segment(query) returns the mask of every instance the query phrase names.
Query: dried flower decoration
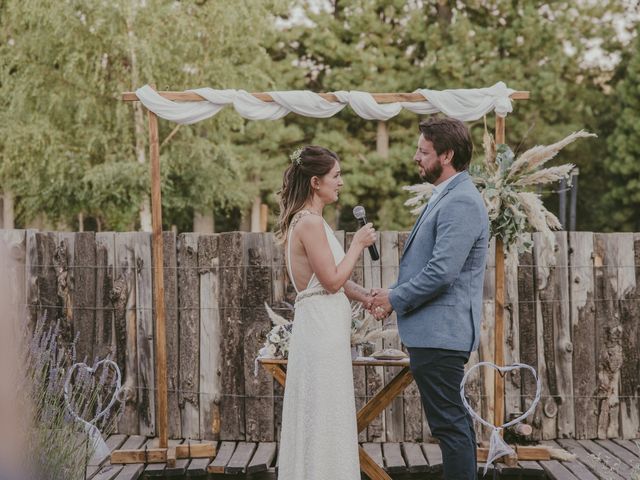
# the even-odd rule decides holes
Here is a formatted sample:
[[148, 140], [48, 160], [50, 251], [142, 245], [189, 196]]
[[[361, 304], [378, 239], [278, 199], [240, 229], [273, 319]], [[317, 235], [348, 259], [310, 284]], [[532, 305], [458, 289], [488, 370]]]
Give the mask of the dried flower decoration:
[[301, 165], [301, 155], [304, 149], [304, 147], [298, 147], [290, 156], [290, 158], [291, 162], [296, 164], [297, 165]]
[[[552, 230], [560, 229], [561, 225], [557, 218], [545, 208], [539, 194], [531, 191], [532, 187], [556, 182], [564, 178], [569, 180], [574, 164], [568, 164], [542, 168], [545, 163], [555, 157], [562, 148], [578, 139], [597, 136], [583, 130], [570, 134], [565, 138], [551, 145], [535, 146], [515, 158], [513, 151], [505, 144], [497, 144], [488, 132], [485, 127], [483, 142], [485, 153], [481, 167], [469, 169], [473, 179], [482, 196], [489, 215], [491, 234], [502, 238], [510, 254], [531, 250], [532, 244], [526, 232], [537, 231], [542, 233], [548, 244], [552, 245], [554, 240]], [[412, 209], [412, 213], [419, 214], [432, 192], [432, 187], [428, 184], [419, 184], [403, 188], [415, 195], [404, 203]]]

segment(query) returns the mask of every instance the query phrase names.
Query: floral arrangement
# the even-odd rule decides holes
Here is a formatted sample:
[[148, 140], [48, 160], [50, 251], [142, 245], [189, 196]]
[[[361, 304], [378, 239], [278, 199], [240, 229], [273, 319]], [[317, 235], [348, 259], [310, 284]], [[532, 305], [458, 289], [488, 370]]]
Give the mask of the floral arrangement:
[[[265, 308], [273, 325], [272, 329], [268, 332], [263, 346], [259, 351], [258, 356], [264, 358], [287, 358], [289, 351], [289, 344], [293, 326], [293, 322], [288, 320], [277, 314], [265, 303]], [[381, 339], [389, 339], [397, 336], [397, 329], [389, 329], [383, 330], [382, 323], [376, 320], [373, 316], [366, 312], [363, 319], [361, 314], [362, 310], [361, 303], [352, 309], [351, 338], [351, 345], [354, 346], [372, 344]]]
[[[557, 218], [544, 207], [539, 194], [529, 191], [532, 187], [552, 183], [564, 178], [570, 179], [570, 172], [574, 168], [573, 164], [541, 168], [547, 162], [554, 157], [562, 148], [580, 138], [597, 136], [583, 130], [573, 133], [556, 143], [546, 146], [536, 146], [526, 151], [516, 158], [512, 150], [505, 144], [496, 145], [492, 137], [485, 128], [483, 143], [484, 147], [484, 158], [481, 167], [472, 169], [470, 173], [482, 196], [489, 215], [491, 235], [501, 238], [510, 253], [530, 251], [532, 244], [521, 234], [528, 231], [540, 231], [553, 243], [552, 230], [560, 229], [561, 225]], [[429, 184], [420, 184], [403, 188], [415, 194], [405, 202], [406, 206], [413, 207], [412, 213], [418, 214], [431, 196], [434, 187]]]
[[275, 313], [265, 302], [265, 308], [272, 323], [273, 327], [267, 334], [263, 348], [259, 352], [259, 357], [276, 358], [287, 358], [289, 349], [289, 342], [293, 327], [293, 323], [281, 316]]

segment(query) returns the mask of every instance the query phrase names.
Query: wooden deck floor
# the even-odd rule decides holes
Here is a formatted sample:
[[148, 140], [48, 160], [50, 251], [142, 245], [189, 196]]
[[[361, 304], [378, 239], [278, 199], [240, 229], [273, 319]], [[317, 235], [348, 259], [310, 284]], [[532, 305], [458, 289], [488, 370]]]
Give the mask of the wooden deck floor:
[[[87, 468], [87, 480], [135, 480], [141, 478], [253, 479], [258, 480], [276, 479], [277, 447], [276, 443], [219, 442], [215, 459], [177, 460], [175, 468], [168, 468], [163, 464], [110, 465], [108, 457]], [[517, 467], [508, 467], [501, 463], [495, 467], [499, 478], [518, 480], [539, 479], [572, 480], [629, 480], [637, 471], [640, 479], [640, 448], [631, 440], [566, 440], [545, 443], [568, 451], [576, 455], [577, 460], [571, 462], [551, 461], [520, 461]], [[362, 445], [376, 462], [387, 470], [394, 480], [440, 479], [442, 470], [442, 460], [439, 447], [434, 444], [400, 443], [367, 443]], [[106, 440], [110, 449], [136, 449], [151, 445], [151, 440], [141, 436], [112, 435]], [[478, 478], [482, 478], [482, 470], [485, 465], [480, 464]], [[494, 470], [490, 469], [486, 478], [492, 479]], [[176, 445], [184, 441], [170, 441]]]

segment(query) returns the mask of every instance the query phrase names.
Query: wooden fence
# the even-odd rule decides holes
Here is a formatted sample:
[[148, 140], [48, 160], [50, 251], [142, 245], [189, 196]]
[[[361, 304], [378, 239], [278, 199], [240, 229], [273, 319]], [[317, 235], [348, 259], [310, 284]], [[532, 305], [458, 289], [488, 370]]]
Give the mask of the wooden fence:
[[[640, 438], [640, 292], [640, 234], [622, 233], [557, 232], [552, 246], [535, 233], [533, 253], [520, 254], [519, 265], [506, 266], [505, 363], [519, 361], [534, 366], [543, 380], [542, 400], [531, 419], [535, 438]], [[262, 369], [254, 377], [254, 359], [270, 326], [264, 302], [291, 319], [295, 293], [287, 278], [282, 247], [275, 244], [272, 234], [234, 232], [210, 235], [164, 233], [164, 243], [170, 437], [258, 441], [278, 440], [283, 391]], [[123, 371], [128, 395], [118, 427], [121, 433], [155, 436], [153, 305], [150, 233], [60, 233], [0, 229], [0, 236], [20, 266], [11, 270], [15, 298], [25, 307], [29, 323], [45, 313], [49, 322], [60, 321], [67, 342], [77, 336], [77, 357], [90, 359], [112, 354]], [[360, 437], [365, 441], [421, 441], [431, 436], [423, 416], [417, 388], [412, 384]], [[406, 233], [380, 232], [381, 262], [372, 262], [365, 253], [355, 270], [352, 278], [366, 287], [388, 286], [394, 281]], [[492, 359], [494, 348], [494, 259], [491, 247], [484, 290], [484, 316], [480, 349], [472, 355], [470, 363]], [[507, 376], [505, 390], [506, 414], [527, 410], [535, 392], [535, 384], [530, 374], [517, 372]], [[472, 403], [485, 418], [492, 419], [493, 374], [479, 370], [466, 387]], [[357, 367], [354, 373], [357, 402], [361, 406], [393, 373], [391, 368]], [[348, 246], [353, 235], [338, 231], [336, 236]], [[393, 316], [385, 327], [393, 328]], [[400, 346], [396, 338], [388, 346]]]

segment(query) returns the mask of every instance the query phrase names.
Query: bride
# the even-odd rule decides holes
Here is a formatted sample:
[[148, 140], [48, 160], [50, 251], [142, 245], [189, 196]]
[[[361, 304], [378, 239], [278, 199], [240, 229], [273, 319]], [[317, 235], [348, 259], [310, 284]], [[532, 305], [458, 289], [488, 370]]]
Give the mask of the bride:
[[346, 254], [322, 215], [324, 206], [338, 200], [339, 191], [343, 184], [338, 156], [330, 150], [316, 146], [306, 146], [291, 155], [292, 164], [285, 170], [280, 197], [280, 214], [276, 235], [285, 245], [289, 277], [297, 292], [292, 335], [290, 342], [286, 385], [284, 397], [278, 468], [278, 480], [357, 480], [361, 478], [359, 464], [354, 390], [350, 349], [351, 309], [349, 299], [368, 304], [368, 292], [348, 279], [363, 249], [374, 243], [376, 236], [371, 223], [357, 231]]

